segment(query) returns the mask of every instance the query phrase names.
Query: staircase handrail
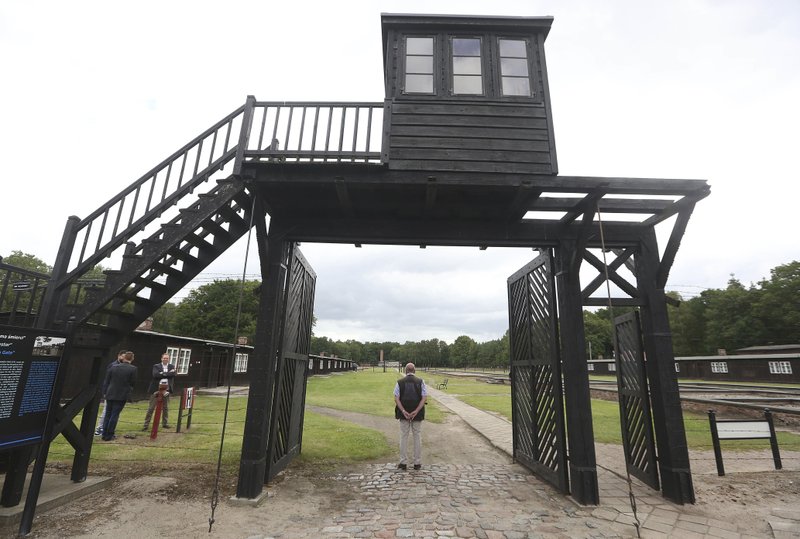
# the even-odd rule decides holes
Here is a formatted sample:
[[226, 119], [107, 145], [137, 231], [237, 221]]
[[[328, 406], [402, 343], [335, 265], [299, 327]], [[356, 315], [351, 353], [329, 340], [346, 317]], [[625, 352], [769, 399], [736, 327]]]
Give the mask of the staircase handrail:
[[[233, 123], [246, 107], [242, 105], [179, 149], [75, 225], [71, 233], [74, 240], [83, 231], [86, 235], [81, 245], [75, 244], [72, 250], [81, 249], [75, 266], [57, 284], [58, 288], [87, 271], [109, 255], [171, 206], [180, 198], [208, 179], [209, 175], [222, 167], [235, 157], [238, 138], [238, 133], [233, 132]], [[145, 210], [142, 216], [134, 220], [135, 212], [141, 189], [147, 182], [152, 182]], [[110, 210], [119, 205], [111, 238], [101, 245], [102, 236]], [[160, 200], [154, 206], [150, 206], [154, 194], [156, 175], [167, 169], [167, 174]], [[101, 220], [97, 244], [92, 252], [86, 257], [86, 250], [92, 225]], [[199, 169], [203, 142], [213, 135], [212, 148], [208, 163], [204, 168]], [[133, 204], [128, 213], [128, 224], [122, 231], [118, 230], [124, 207], [125, 198], [134, 194]], [[196, 150], [197, 154], [191, 178], [184, 182], [183, 177], [187, 157], [192, 150]], [[183, 159], [177, 185], [167, 195], [172, 166], [181, 160]], [[224, 143], [224, 150], [220, 157], [213, 159], [218, 133], [227, 126]]]

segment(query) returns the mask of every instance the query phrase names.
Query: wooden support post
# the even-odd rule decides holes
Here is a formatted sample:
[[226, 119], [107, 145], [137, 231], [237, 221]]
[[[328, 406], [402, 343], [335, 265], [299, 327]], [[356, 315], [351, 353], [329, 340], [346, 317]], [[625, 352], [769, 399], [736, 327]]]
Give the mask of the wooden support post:
[[237, 144], [233, 170], [233, 174], [237, 176], [241, 175], [245, 154], [248, 145], [252, 127], [252, 123], [256, 101], [254, 96], [248, 94], [242, 116], [241, 129], [239, 139]]
[[76, 450], [73, 460], [71, 475], [71, 480], [75, 482], [83, 482], [87, 477], [94, 432], [96, 427], [99, 406], [101, 401], [100, 388], [102, 382], [99, 380], [103, 366], [103, 358], [99, 357], [95, 357], [92, 364], [89, 384], [97, 388], [95, 395], [86, 405], [83, 410], [80, 429], [80, 433], [85, 442], [83, 450]]
[[0, 494], [0, 506], [7, 507], [12, 507], [16, 506], [20, 503], [23, 491], [28, 468], [34, 449], [39, 446], [28, 445], [12, 449], [8, 454], [8, 465], [1, 496]]
[[580, 253], [573, 252], [578, 248], [574, 241], [563, 241], [556, 251], [556, 284], [559, 312], [559, 323], [562, 354], [562, 371], [564, 379], [565, 406], [568, 436], [570, 489], [573, 497], [583, 505], [599, 505], [599, 499], [588, 372], [587, 364], [585, 360], [585, 339], [580, 281], [578, 273], [579, 265], [573, 265], [576, 256], [580, 259]]
[[[67, 289], [62, 287], [61, 281], [67, 273], [76, 237], [76, 228], [80, 220], [77, 216], [70, 216], [67, 220], [60, 245], [57, 254], [50, 281], [44, 296], [36, 327], [47, 329], [52, 329], [57, 320], [57, 313], [63, 306], [63, 296]], [[61, 319], [58, 323], [65, 323]]]
[[280, 328], [283, 317], [283, 300], [286, 276], [285, 253], [287, 245], [282, 236], [275, 234], [268, 235], [263, 211], [258, 211], [256, 219], [256, 229], [262, 277], [262, 286], [253, 355], [248, 370], [250, 383], [237, 491], [237, 497], [254, 499], [262, 492], [267, 464], [267, 447], [271, 421], [271, 409], [275, 384], [277, 351], [280, 347]]
[[642, 299], [641, 318], [644, 351], [647, 359], [646, 366], [659, 460], [659, 469], [663, 496], [677, 504], [695, 503], [686, 438], [677, 379], [674, 367], [674, 357], [664, 289], [656, 287], [660, 267], [657, 242], [654, 230], [650, 228], [643, 236], [635, 261], [637, 283], [639, 294]]

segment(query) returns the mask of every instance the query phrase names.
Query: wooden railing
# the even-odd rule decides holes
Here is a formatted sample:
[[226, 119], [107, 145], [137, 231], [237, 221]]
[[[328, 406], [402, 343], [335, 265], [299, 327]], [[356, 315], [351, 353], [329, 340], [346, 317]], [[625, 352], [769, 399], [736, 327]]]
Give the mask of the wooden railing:
[[0, 323], [28, 327], [33, 326], [40, 311], [45, 292], [50, 276], [45, 274], [3, 263], [0, 258]]
[[245, 161], [314, 162], [345, 162], [378, 163], [382, 161], [382, 151], [384, 103], [356, 102], [254, 102], [252, 104], [252, 128], [244, 153]]
[[[123, 246], [136, 238], [157, 220], [184, 197], [214, 176], [218, 178], [240, 173], [244, 164], [263, 162], [325, 163], [379, 163], [383, 161], [384, 103], [260, 102], [250, 95], [245, 103], [156, 166], [85, 218], [71, 217], [67, 223], [54, 267], [51, 286], [43, 306], [50, 313], [52, 303], [61, 303], [70, 286], [110, 256], [120, 253]], [[226, 173], [222, 172], [229, 164], [233, 165]]]
[[133, 232], [140, 231], [186, 194], [208, 179], [212, 173], [221, 169], [235, 157], [236, 143], [241, 127], [241, 118], [244, 107], [240, 107], [184, 146], [130, 185], [87, 217], [74, 224], [71, 231], [73, 245], [66, 279], [82, 274], [100, 262], [129, 239]]

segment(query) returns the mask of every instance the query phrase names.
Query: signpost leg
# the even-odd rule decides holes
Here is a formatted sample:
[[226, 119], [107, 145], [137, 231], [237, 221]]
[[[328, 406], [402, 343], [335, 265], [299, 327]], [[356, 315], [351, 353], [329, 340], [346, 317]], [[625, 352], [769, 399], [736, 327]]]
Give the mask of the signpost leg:
[[185, 398], [181, 399], [180, 406], [179, 406], [177, 422], [176, 427], [176, 432], [179, 433], [181, 432], [182, 416], [183, 415]]
[[724, 466], [722, 457], [719, 437], [717, 428], [715, 412], [714, 410], [709, 410], [708, 413], [712, 440], [715, 456], [718, 473], [719, 476], [724, 476], [725, 474]]
[[771, 411], [769, 409], [765, 409], [764, 414], [770, 430], [770, 441], [775, 467], [776, 471], [782, 469], [782, 465], [773, 419]]
[[22, 446], [9, 451], [8, 472], [7, 470], [0, 500], [0, 504], [4, 507], [13, 507], [19, 504], [21, 499], [29, 464], [34, 446]]

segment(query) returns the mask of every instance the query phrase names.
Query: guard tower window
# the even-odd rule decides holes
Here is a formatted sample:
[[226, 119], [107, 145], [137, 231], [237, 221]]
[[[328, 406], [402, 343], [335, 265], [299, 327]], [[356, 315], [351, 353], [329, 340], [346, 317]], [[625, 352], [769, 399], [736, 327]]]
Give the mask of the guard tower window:
[[452, 38], [452, 91], [454, 95], [484, 95], [482, 69], [481, 38]]
[[434, 94], [433, 70], [434, 62], [434, 37], [407, 37], [406, 42], [405, 65], [405, 93], [409, 93]]
[[528, 57], [527, 50], [527, 44], [525, 40], [504, 39], [499, 39], [499, 50], [502, 96], [531, 96], [531, 90]]

